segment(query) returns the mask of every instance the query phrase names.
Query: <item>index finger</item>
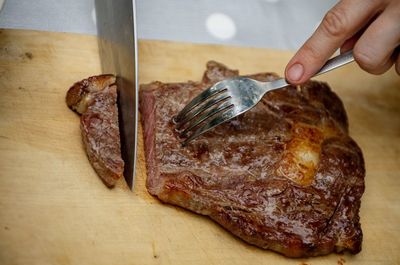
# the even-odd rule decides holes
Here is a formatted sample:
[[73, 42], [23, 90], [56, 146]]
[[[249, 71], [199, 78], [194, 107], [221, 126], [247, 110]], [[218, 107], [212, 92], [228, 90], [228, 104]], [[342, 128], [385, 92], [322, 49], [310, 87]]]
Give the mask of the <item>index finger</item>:
[[285, 70], [286, 79], [293, 84], [300, 84], [305, 82], [313, 76], [323, 65], [329, 58], [345, 41], [351, 37], [367, 24], [379, 11], [383, 9], [384, 1], [368, 0], [342, 0], [327, 13], [321, 23], [313, 34], [302, 46], [288, 64]]

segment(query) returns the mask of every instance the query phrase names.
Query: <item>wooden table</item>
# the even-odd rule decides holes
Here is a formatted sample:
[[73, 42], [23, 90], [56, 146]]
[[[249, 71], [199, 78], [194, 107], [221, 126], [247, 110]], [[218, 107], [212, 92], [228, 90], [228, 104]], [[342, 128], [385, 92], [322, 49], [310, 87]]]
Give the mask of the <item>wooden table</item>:
[[[367, 173], [365, 194], [362, 199], [361, 220], [364, 233], [363, 250], [357, 256], [332, 254], [328, 256], [308, 259], [289, 259], [277, 254], [251, 246], [239, 240], [208, 219], [179, 208], [162, 204], [147, 193], [144, 185], [146, 176], [142, 137], [140, 131], [138, 166], [134, 192], [130, 191], [122, 180], [115, 189], [107, 189], [95, 174], [86, 157], [81, 141], [78, 116], [67, 108], [64, 100], [67, 89], [76, 81], [101, 73], [96, 37], [72, 34], [14, 30], [0, 30], [0, 264], [180, 264], [302, 264], [338, 264], [340, 259], [344, 259], [346, 264], [400, 264], [400, 78], [392, 71], [379, 77], [364, 73], [353, 64], [318, 78], [329, 82], [342, 99], [348, 112], [351, 134], [361, 147], [365, 157]], [[230, 47], [153, 41], [139, 41], [139, 77], [141, 84], [155, 80], [170, 81], [200, 80], [207, 59], [214, 59], [246, 73], [265, 71], [276, 71], [281, 74], [292, 53], [274, 50]]]

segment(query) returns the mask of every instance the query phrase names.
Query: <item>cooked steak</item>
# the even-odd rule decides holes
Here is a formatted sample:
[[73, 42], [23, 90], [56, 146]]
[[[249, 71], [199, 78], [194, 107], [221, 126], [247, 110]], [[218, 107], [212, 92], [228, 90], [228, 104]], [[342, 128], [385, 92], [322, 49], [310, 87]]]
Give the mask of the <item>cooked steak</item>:
[[117, 93], [117, 88], [115, 84], [115, 76], [111, 75], [102, 75], [90, 77], [74, 84], [67, 93], [66, 99], [67, 105], [81, 115], [81, 130], [83, 142], [90, 162], [97, 173], [106, 185], [110, 187], [114, 186], [117, 180], [123, 176], [124, 162], [121, 157], [120, 138], [118, 122]]
[[[172, 119], [193, 97], [216, 82], [227, 77], [237, 76], [239, 72], [231, 70], [216, 62], [209, 62], [202, 82], [173, 83], [167, 84], [156, 82], [141, 86], [140, 105], [144, 135], [147, 170], [147, 190], [162, 201], [183, 207], [199, 214], [207, 215], [235, 235], [251, 244], [278, 252], [290, 257], [302, 257], [322, 255], [347, 250], [354, 254], [361, 250], [362, 234], [359, 218], [360, 199], [364, 190], [364, 162], [360, 147], [349, 137], [347, 118], [342, 102], [330, 89], [326, 83], [311, 81], [300, 87], [289, 87], [268, 93], [255, 108], [236, 118], [215, 128], [191, 142], [185, 147], [181, 146]], [[262, 73], [248, 76], [261, 81], [277, 79], [276, 74]]]

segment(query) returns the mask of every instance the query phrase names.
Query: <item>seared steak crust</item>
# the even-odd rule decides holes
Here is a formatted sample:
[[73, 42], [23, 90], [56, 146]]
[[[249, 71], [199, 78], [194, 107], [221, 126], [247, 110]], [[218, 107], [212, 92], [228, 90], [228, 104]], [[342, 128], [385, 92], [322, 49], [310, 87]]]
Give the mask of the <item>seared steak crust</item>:
[[107, 186], [111, 187], [123, 176], [124, 163], [121, 157], [119, 128], [118, 123], [117, 92], [117, 88], [115, 84], [115, 76], [111, 75], [102, 75], [90, 77], [74, 84], [67, 93], [66, 99], [67, 105], [81, 115], [81, 130], [83, 142], [90, 162], [97, 173]]
[[[173, 83], [165, 84], [157, 81], [140, 87], [140, 106], [144, 135], [147, 170], [147, 190], [164, 202], [183, 207], [200, 214], [207, 215], [235, 235], [254, 245], [281, 253], [290, 257], [314, 256], [347, 250], [355, 254], [361, 250], [362, 234], [359, 218], [360, 199], [364, 190], [364, 162], [360, 148], [348, 135], [347, 117], [342, 103], [324, 82], [311, 81], [300, 87], [290, 87], [268, 93], [256, 107], [243, 115], [215, 128], [192, 142], [186, 147], [181, 147], [172, 119], [193, 97], [216, 82], [227, 77], [237, 76], [239, 72], [231, 70], [216, 62], [209, 62], [202, 82]], [[277, 79], [276, 74], [260, 73], [249, 77], [263, 81]]]

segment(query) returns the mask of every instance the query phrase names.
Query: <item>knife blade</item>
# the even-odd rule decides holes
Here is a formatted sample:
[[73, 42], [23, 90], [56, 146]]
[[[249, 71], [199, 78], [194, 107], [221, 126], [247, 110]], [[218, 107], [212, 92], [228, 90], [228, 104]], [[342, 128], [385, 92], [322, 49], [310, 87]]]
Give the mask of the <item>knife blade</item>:
[[138, 105], [137, 66], [137, 49], [135, 0], [95, 0], [96, 19], [100, 56], [103, 73], [113, 73], [117, 76], [119, 121], [121, 140], [121, 151], [122, 157], [125, 162], [124, 175], [126, 181], [131, 190], [134, 184], [136, 157]]

